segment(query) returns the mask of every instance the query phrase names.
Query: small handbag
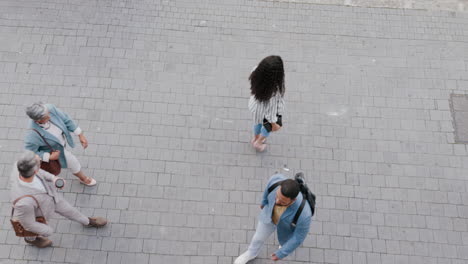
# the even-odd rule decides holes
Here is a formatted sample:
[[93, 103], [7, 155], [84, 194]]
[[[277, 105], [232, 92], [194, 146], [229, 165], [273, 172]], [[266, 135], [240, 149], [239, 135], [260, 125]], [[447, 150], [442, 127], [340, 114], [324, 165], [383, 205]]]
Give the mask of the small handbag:
[[[49, 162], [45, 162], [41, 161], [41, 163], [40, 168], [56, 176], [60, 174], [61, 170], [61, 165], [59, 160], [49, 160]], [[51, 150], [51, 152], [55, 151], [42, 135], [41, 136], [40, 132], [35, 129], [31, 129], [37, 132], [42, 139]]]
[[[10, 221], [16, 234], [16, 236], [21, 237], [31, 237], [38, 236], [38, 234], [25, 230], [24, 228], [18, 220], [13, 220], [13, 216], [15, 207], [15, 204], [21, 199], [26, 197], [30, 197], [34, 199], [42, 213], [42, 210], [37, 200], [34, 196], [30, 195], [24, 195], [14, 200], [11, 214], [11, 218]], [[43, 224], [47, 224], [46, 219], [42, 216], [36, 216], [36, 221]]]

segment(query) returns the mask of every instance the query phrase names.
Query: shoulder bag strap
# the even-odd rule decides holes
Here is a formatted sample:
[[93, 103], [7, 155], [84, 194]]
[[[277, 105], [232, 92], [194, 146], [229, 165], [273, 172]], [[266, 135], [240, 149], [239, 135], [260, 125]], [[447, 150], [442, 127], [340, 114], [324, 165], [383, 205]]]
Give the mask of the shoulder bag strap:
[[277, 101], [277, 114], [276, 114], [278, 117], [279, 113], [279, 105], [282, 99], [283, 99], [283, 95], [282, 97], [281, 93]]
[[277, 100], [277, 111], [276, 116], [280, 115], [279, 114], [279, 104], [280, 100]]
[[277, 187], [282, 183], [280, 182], [284, 182], [283, 181], [279, 181], [275, 183], [268, 188], [268, 193], [270, 193]]
[[291, 224], [293, 228], [294, 227], [295, 229], [298, 220], [300, 216], [305, 205], [306, 200], [304, 196], [300, 206], [297, 211], [295, 215]]
[[36, 203], [38, 207], [41, 211], [42, 213], [42, 210], [39, 203], [35, 197], [31, 195], [24, 195], [14, 200], [13, 203], [11, 215], [11, 217], [13, 217], [15, 206], [16, 203], [20, 200], [24, 198], [29, 197], [35, 200]]
[[37, 133], [39, 134], [39, 135], [46, 144], [51, 150], [52, 152], [55, 151], [47, 141], [41, 134], [40, 132], [35, 129], [30, 129], [33, 130]]

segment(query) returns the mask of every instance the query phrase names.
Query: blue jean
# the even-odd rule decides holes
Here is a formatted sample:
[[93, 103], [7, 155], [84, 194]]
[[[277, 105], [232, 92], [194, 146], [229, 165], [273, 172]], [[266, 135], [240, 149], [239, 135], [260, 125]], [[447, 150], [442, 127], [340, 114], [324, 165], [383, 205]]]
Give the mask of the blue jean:
[[263, 125], [264, 124], [257, 124], [255, 125], [254, 126], [254, 135], [256, 136], [260, 134], [264, 137], [268, 137], [270, 132], [267, 131]]
[[249, 246], [248, 251], [250, 256], [258, 256], [258, 254], [261, 248], [265, 242], [271, 235], [276, 229], [278, 227], [272, 222], [268, 223], [264, 223], [260, 221], [259, 221], [257, 225], [257, 228], [255, 233]]

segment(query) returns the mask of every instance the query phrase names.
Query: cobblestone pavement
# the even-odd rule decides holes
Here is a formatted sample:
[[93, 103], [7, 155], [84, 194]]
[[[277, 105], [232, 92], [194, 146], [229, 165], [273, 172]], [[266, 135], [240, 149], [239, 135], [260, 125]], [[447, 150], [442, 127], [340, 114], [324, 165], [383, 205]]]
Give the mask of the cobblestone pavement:
[[[151, 263], [196, 264], [229, 263], [246, 248], [254, 231], [261, 193], [270, 175], [286, 163], [293, 172], [304, 171], [310, 186], [318, 197], [317, 211], [310, 233], [303, 246], [280, 263], [362, 263], [460, 264], [468, 262], [468, 159], [466, 146], [455, 142], [449, 99], [452, 94], [468, 94], [468, 13], [368, 8], [242, 0], [93, 1], [89, 0], [0, 0], [0, 168], [1, 202], [0, 263]], [[112, 223], [102, 230], [88, 229], [58, 216], [52, 222], [56, 229], [53, 248], [40, 250], [26, 245], [12, 233], [9, 221], [10, 206], [6, 187], [12, 163], [20, 152], [27, 121], [24, 106], [38, 100], [55, 104], [75, 118], [88, 136], [90, 147], [85, 151], [79, 148], [74, 151], [82, 162], [84, 171], [98, 180], [97, 187], [83, 188], [68, 171], [64, 176], [69, 181], [64, 196], [86, 214], [107, 216]], [[252, 123], [247, 107], [249, 88], [247, 80], [250, 71], [261, 58], [273, 54], [282, 55], [286, 66], [286, 110], [284, 130], [272, 135], [266, 153], [256, 154], [249, 145]], [[279, 245], [273, 236], [254, 264], [273, 263], [267, 258]]]
[[352, 6], [373, 7], [396, 8], [412, 9], [429, 10], [440, 10], [451, 11], [468, 12], [468, 0], [266, 0], [264, 1], [281, 2], [303, 3], [316, 4], [341, 5]]

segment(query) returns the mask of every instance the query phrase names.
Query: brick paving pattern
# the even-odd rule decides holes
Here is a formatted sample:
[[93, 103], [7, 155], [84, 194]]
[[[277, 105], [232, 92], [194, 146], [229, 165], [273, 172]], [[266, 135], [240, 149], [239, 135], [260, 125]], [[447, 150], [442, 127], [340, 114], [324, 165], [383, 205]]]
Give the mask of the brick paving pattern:
[[[368, 8], [244, 0], [93, 1], [89, 0], [0, 0], [0, 194], [2, 227], [0, 231], [0, 263], [144, 263], [203, 264], [228, 263], [245, 250], [254, 232], [262, 189], [271, 175], [285, 164], [294, 172], [304, 171], [308, 182], [318, 197], [317, 212], [308, 237], [302, 246], [280, 263], [427, 264], [460, 264], [468, 262], [468, 150], [464, 144], [456, 144], [449, 100], [451, 94], [468, 94], [468, 13]], [[97, 187], [85, 188], [65, 169], [68, 184], [63, 192], [67, 200], [88, 215], [106, 216], [112, 224], [102, 229], [88, 229], [58, 216], [52, 220], [54, 247], [40, 250], [27, 245], [13, 234], [9, 221], [10, 206], [7, 185], [12, 164], [22, 148], [27, 119], [24, 113], [24, 106], [38, 100], [55, 104], [76, 119], [91, 143], [87, 150], [75, 149], [86, 173], [98, 180]], [[257, 61], [270, 54], [282, 55], [286, 68], [286, 108], [284, 129], [269, 138], [267, 152], [257, 155], [249, 145], [252, 123], [247, 107], [249, 92], [247, 77]], [[253, 264], [272, 263], [268, 257], [279, 245], [273, 236]]]
[[444, 10], [449, 11], [468, 12], [468, 0], [266, 0], [264, 1], [281, 2], [301, 3], [318, 4], [336, 5], [357, 6], [367, 7], [400, 8], [408, 9], [431, 10]]

